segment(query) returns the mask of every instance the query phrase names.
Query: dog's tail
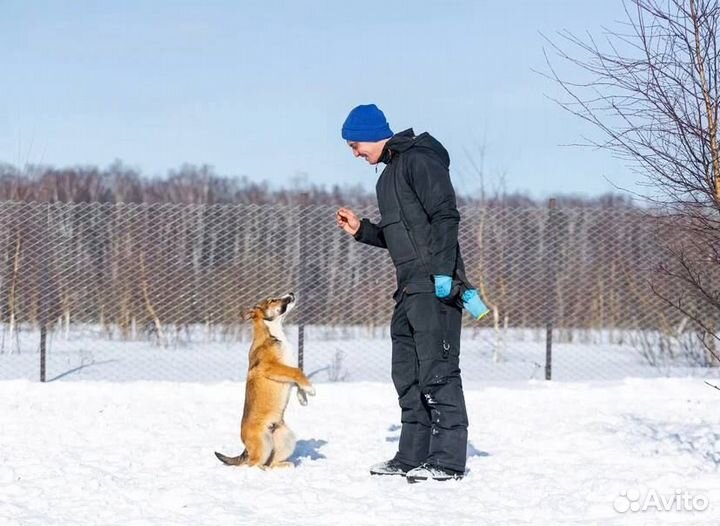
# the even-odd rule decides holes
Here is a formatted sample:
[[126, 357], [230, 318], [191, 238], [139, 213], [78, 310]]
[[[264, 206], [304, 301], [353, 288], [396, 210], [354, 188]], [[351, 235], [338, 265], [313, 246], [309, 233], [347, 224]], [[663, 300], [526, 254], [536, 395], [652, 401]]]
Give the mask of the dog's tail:
[[234, 457], [229, 457], [219, 452], [215, 452], [215, 456], [222, 462], [227, 465], [243, 465], [247, 463], [248, 459], [247, 449], [241, 455]]

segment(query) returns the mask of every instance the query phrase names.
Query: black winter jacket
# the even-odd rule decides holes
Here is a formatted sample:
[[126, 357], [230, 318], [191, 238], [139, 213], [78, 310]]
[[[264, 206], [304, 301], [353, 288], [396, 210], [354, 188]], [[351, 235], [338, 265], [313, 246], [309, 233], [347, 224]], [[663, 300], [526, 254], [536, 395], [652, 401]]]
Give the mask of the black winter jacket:
[[449, 155], [441, 143], [426, 132], [416, 136], [411, 128], [393, 136], [386, 144], [380, 160], [386, 165], [377, 182], [376, 191], [381, 220], [377, 225], [366, 219], [362, 219], [361, 226], [355, 236], [358, 241], [371, 245], [388, 249], [396, 270], [398, 288], [394, 296], [396, 300], [405, 292], [430, 292], [434, 290], [433, 275], [439, 274], [457, 277], [458, 271], [464, 276], [464, 269], [458, 246], [458, 227], [460, 216], [456, 206], [456, 198], [449, 174]]

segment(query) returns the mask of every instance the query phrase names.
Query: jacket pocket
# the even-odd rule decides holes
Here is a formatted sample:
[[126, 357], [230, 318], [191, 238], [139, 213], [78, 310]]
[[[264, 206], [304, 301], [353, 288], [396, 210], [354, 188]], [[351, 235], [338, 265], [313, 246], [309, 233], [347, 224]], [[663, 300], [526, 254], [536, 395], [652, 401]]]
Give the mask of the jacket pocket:
[[417, 258], [417, 252], [409, 233], [401, 219], [399, 212], [395, 211], [383, 214], [379, 226], [382, 230], [391, 258], [395, 266], [413, 260]]

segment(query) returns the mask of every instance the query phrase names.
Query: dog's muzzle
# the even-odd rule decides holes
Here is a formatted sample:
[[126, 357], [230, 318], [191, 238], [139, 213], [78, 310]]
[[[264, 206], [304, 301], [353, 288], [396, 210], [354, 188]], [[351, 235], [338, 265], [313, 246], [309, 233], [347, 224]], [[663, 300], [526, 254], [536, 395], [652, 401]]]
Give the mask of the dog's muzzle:
[[293, 308], [296, 298], [295, 294], [292, 291], [282, 298], [283, 301], [282, 306], [282, 314], [286, 313]]

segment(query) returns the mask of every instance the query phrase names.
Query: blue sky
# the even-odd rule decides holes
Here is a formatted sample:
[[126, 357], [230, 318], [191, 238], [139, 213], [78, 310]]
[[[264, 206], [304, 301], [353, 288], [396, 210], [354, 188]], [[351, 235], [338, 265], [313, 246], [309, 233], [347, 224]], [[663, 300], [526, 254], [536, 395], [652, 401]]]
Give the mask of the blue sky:
[[153, 176], [187, 163], [210, 164], [222, 175], [240, 175], [282, 186], [298, 176], [319, 184], [361, 184], [372, 190], [377, 177], [374, 169], [353, 157], [338, 133], [348, 111], [356, 104], [374, 102], [384, 110], [395, 132], [409, 127], [434, 134], [451, 151], [453, 182], [461, 193], [478, 190], [479, 181], [471, 168], [484, 144], [486, 184], [490, 191], [504, 178], [506, 190], [527, 192], [538, 198], [563, 193], [594, 195], [613, 189], [610, 181], [629, 188], [636, 177], [608, 152], [565, 146], [594, 131], [546, 98], [559, 94], [557, 87], [532, 70], [545, 68], [540, 32], [550, 35], [562, 29], [594, 32], [624, 17], [620, 1], [403, 1], [394, 0], [357, 2], [201, 1], [44, 1], [0, 0], [0, 62], [4, 76], [0, 86], [0, 160], [17, 165], [28, 163], [107, 166], [116, 158]]

